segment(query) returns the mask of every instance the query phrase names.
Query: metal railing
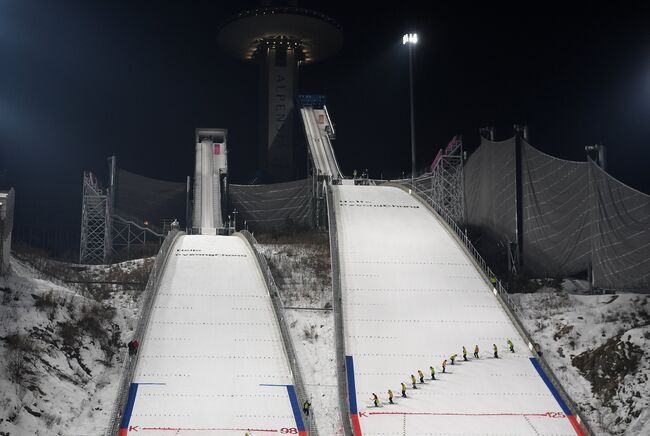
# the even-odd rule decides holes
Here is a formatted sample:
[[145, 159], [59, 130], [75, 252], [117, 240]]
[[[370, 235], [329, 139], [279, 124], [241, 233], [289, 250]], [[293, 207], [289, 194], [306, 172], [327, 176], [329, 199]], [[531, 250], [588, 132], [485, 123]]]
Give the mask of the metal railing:
[[[461, 243], [477, 267], [483, 274], [486, 281], [492, 286], [493, 292], [522, 337], [526, 339], [529, 349], [537, 356], [537, 360], [567, 406], [575, 416], [587, 436], [593, 433], [587, 423], [580, 414], [575, 404], [564, 389], [546, 360], [533, 344], [532, 336], [528, 332], [521, 321], [522, 311], [512, 298], [503, 285], [473, 245], [467, 235], [455, 222], [448, 213], [425, 192], [421, 190], [409, 180], [401, 180], [400, 183], [390, 182], [383, 185], [398, 187], [411, 194], [416, 194], [415, 198], [429, 208], [434, 214], [445, 222], [450, 233]], [[490, 282], [491, 277], [496, 279], [496, 285]]]
[[349, 411], [349, 404], [346, 365], [343, 328], [341, 286], [340, 279], [340, 269], [338, 251], [338, 236], [334, 210], [333, 194], [331, 186], [328, 186], [326, 192], [330, 242], [330, 248], [332, 276], [333, 305], [337, 370], [338, 392], [341, 417], [344, 433], [346, 436], [353, 435], [352, 426]]
[[[141, 343], [149, 322], [151, 312], [168, 258], [171, 250], [178, 237], [185, 234], [177, 230], [173, 230], [168, 233], [157, 255], [146, 286], [144, 296], [144, 300], [138, 321], [137, 326], [132, 339], [137, 340]], [[114, 436], [118, 433], [120, 421], [122, 417], [128, 396], [129, 390], [137, 364], [139, 353], [136, 353], [135, 357], [126, 356], [121, 373], [122, 375], [116, 398], [117, 398], [112, 410], [108, 426], [105, 431], [105, 436]]]
[[239, 234], [249, 245], [256, 258], [267, 287], [282, 336], [284, 348], [291, 368], [294, 385], [301, 410], [303, 421], [308, 427], [308, 435], [313, 436], [318, 435], [313, 416], [306, 417], [302, 411], [302, 406], [308, 398], [304, 388], [304, 384], [290, 332], [284, 308], [284, 304], [280, 297], [279, 291], [273, 277], [272, 273], [264, 256], [256, 248], [257, 241], [251, 233], [243, 229]]

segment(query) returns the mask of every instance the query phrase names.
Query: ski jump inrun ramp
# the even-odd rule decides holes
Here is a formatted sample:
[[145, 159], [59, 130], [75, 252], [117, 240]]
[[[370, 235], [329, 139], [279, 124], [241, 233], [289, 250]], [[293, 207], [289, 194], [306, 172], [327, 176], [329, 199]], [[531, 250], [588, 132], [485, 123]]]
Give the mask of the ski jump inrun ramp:
[[[337, 240], [333, 256], [338, 256], [342, 320], [349, 419], [355, 435], [569, 435], [582, 434], [578, 424], [549, 381], [508, 315], [469, 255], [434, 212], [408, 191], [392, 186], [332, 185], [330, 204]], [[453, 366], [448, 362], [446, 373], [442, 373], [441, 362], [456, 353], [458, 358]], [[387, 389], [394, 391], [394, 404], [388, 404]], [[406, 399], [401, 397], [400, 381], [407, 385]], [[469, 361], [462, 361], [462, 345], [467, 348]], [[374, 392], [382, 401], [377, 408], [371, 399]], [[513, 340], [515, 352], [507, 350], [506, 339]], [[480, 348], [479, 359], [472, 358], [475, 344]], [[418, 368], [425, 374], [425, 384], [419, 383]], [[411, 387], [411, 373], [417, 378], [417, 390]], [[431, 380], [430, 365], [435, 367], [437, 380]], [[492, 345], [497, 344], [499, 358], [493, 358]]]

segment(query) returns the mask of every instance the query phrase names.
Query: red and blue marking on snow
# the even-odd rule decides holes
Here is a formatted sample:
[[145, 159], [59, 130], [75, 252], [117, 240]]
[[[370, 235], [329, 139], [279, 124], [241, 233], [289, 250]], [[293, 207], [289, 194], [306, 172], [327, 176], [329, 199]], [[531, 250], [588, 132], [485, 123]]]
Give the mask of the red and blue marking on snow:
[[540, 365], [538, 360], [534, 357], [531, 357], [530, 360], [533, 365], [544, 382], [558, 403], [574, 429], [579, 436], [583, 436], [584, 434], [581, 426], [565, 402]]
[[355, 436], [362, 436], [357, 406], [356, 395], [356, 391], [354, 371], [354, 364], [352, 356], [346, 356], [346, 369], [347, 375], [348, 397], [350, 412], [353, 429]]
[[[164, 385], [164, 383], [131, 383], [124, 414], [121, 421], [118, 436], [127, 436], [129, 431], [161, 431], [159, 430], [169, 431], [249, 431], [269, 433], [276, 433], [281, 432], [277, 429], [243, 428], [191, 428], [169, 427], [151, 427], [131, 426], [130, 423], [139, 385]], [[262, 384], [260, 386], [271, 386], [286, 387], [290, 401], [299, 436], [307, 436], [294, 385]]]
[[299, 436], [307, 436], [302, 417], [300, 408], [294, 386], [292, 385], [266, 384], [261, 384], [261, 386], [277, 386], [286, 387], [287, 391], [290, 401]]
[[[360, 414], [357, 407], [355, 378], [354, 373], [354, 362], [352, 356], [346, 356], [346, 367], [348, 391], [348, 398], [352, 425], [355, 436], [362, 435], [359, 417], [361, 415], [415, 415], [438, 416], [525, 416], [548, 417], [555, 418], [562, 417], [562, 414], [550, 412], [542, 413], [449, 413], [427, 412], [363, 412]], [[543, 370], [536, 358], [531, 357], [530, 360], [540, 376], [560, 406], [564, 414], [571, 424], [578, 436], [585, 436], [581, 426], [557, 390]]]

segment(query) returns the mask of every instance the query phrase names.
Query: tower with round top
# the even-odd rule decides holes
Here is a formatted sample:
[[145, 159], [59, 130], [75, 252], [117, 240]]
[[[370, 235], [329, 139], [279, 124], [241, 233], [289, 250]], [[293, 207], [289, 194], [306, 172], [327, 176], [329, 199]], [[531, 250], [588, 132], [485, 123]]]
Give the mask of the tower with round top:
[[298, 7], [295, 2], [282, 6], [266, 2], [261, 7], [241, 12], [223, 23], [218, 34], [218, 43], [224, 51], [243, 60], [256, 62], [260, 68], [261, 125], [260, 162], [266, 181], [277, 182], [295, 179], [296, 173], [294, 135], [295, 112], [294, 108], [298, 87], [298, 72], [301, 65], [317, 62], [336, 53], [342, 45], [343, 38], [341, 26], [333, 19], [317, 11]]

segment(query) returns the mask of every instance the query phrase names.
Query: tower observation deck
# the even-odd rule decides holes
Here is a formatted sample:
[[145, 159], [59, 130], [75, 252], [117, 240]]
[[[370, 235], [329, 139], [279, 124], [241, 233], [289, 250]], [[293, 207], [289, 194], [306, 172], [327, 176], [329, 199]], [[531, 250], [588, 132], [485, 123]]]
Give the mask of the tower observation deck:
[[294, 124], [296, 117], [294, 108], [298, 87], [298, 72], [301, 65], [314, 63], [335, 54], [342, 45], [343, 39], [341, 26], [333, 19], [319, 12], [294, 6], [264, 6], [242, 12], [232, 17], [222, 24], [218, 36], [218, 43], [224, 51], [243, 60], [257, 63], [260, 68], [260, 97], [261, 103], [259, 160], [267, 181], [276, 182], [290, 180], [295, 176]]

